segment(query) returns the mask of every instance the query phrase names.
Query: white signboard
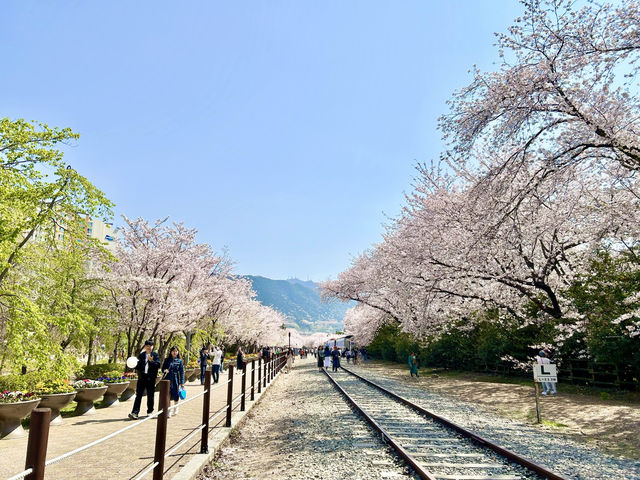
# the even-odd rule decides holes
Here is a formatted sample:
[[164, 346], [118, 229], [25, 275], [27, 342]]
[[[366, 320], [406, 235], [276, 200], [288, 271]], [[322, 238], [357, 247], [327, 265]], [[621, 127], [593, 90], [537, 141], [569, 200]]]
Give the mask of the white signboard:
[[544, 382], [557, 383], [557, 369], [555, 364], [534, 364], [533, 367], [534, 377], [534, 381], [539, 382]]

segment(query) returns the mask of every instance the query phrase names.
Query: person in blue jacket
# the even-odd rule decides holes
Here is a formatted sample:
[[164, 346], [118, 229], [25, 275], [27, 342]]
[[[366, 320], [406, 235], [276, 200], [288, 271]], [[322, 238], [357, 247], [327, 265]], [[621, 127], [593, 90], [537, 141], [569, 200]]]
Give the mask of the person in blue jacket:
[[[168, 417], [178, 414], [179, 390], [184, 387], [185, 380], [184, 377], [184, 367], [178, 348], [173, 346], [168, 357], [163, 361], [162, 370], [165, 379], [170, 381], [170, 405], [168, 413]], [[170, 406], [172, 402], [174, 406]]]

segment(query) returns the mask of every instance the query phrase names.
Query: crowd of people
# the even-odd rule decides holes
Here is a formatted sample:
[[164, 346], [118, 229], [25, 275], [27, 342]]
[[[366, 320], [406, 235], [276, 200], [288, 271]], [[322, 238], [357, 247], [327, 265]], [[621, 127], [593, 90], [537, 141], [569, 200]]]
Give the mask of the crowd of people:
[[[154, 344], [153, 340], [146, 340], [143, 351], [138, 355], [136, 369], [138, 373], [138, 379], [134, 403], [129, 418], [134, 419], [138, 418], [145, 393], [147, 397], [147, 414], [151, 415], [154, 410], [154, 394], [158, 372], [162, 372], [162, 379], [170, 380], [170, 405], [168, 416], [178, 415], [178, 405], [185, 382], [185, 368], [179, 349], [175, 346], [171, 347], [168, 357], [161, 363], [159, 355], [154, 349]], [[312, 348], [286, 349], [286, 368], [284, 373], [289, 373], [293, 367], [296, 353], [303, 359], [312, 354], [317, 360], [318, 367], [327, 369], [331, 367], [333, 372], [337, 372], [340, 366], [341, 359], [345, 358], [347, 362], [355, 364], [367, 358], [365, 349], [346, 349], [340, 350], [336, 345], [331, 348], [329, 344]], [[198, 363], [200, 367], [200, 382], [204, 385], [206, 372], [210, 365], [213, 383], [218, 383], [224, 366], [225, 352], [225, 346], [210, 344], [201, 347], [198, 356]], [[281, 353], [285, 350], [278, 347], [263, 347], [257, 354], [264, 362], [268, 362], [273, 356]], [[238, 348], [236, 356], [236, 367], [240, 372], [246, 364], [246, 356], [242, 348]]]

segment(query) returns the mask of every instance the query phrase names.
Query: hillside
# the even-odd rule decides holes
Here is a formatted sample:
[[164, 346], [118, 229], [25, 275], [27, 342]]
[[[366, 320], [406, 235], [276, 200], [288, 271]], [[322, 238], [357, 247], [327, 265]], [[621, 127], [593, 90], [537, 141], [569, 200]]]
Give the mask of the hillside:
[[257, 299], [265, 305], [273, 307], [287, 316], [287, 326], [293, 327], [304, 333], [319, 332], [332, 332], [343, 330], [342, 320], [346, 311], [352, 304], [334, 301], [327, 303], [322, 302], [317, 289], [319, 285], [312, 281], [303, 281], [298, 279], [280, 280], [275, 280], [259, 276], [244, 276], [252, 281], [253, 287], [257, 294]]

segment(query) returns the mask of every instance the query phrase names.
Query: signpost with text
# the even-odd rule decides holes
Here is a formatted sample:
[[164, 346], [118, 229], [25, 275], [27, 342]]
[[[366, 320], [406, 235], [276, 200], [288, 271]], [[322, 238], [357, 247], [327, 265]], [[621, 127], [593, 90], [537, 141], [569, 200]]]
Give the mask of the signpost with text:
[[557, 383], [557, 368], [555, 364], [537, 364], [533, 364], [533, 369], [535, 388], [536, 411], [537, 417], [537, 422], [541, 424], [541, 413], [539, 397], [540, 389], [540, 382], [551, 383]]

